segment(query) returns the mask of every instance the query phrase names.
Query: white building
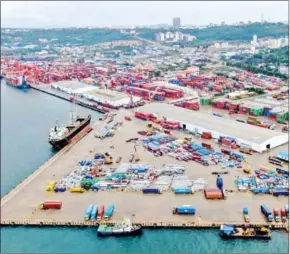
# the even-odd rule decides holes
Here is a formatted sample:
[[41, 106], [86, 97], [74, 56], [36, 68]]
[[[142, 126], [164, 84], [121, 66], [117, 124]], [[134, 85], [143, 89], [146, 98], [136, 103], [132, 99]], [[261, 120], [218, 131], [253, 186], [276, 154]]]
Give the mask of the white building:
[[231, 119], [215, 117], [205, 113], [195, 112], [169, 104], [159, 103], [152, 103], [138, 108], [137, 110], [141, 112], [146, 112], [155, 114], [159, 118], [166, 117], [169, 121], [171, 120], [180, 121], [181, 127], [187, 130], [201, 134], [203, 132], [211, 132], [213, 138], [218, 139], [220, 136], [236, 138], [238, 145], [245, 144], [250, 146], [254, 150], [261, 153], [268, 150], [287, 143], [288, 141], [288, 134], [251, 125], [237, 122]]

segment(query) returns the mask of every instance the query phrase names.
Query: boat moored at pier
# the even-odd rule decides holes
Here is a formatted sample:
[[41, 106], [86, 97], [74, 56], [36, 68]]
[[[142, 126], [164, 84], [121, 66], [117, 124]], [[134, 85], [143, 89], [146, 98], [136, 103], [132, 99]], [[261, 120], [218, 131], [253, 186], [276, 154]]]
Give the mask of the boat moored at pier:
[[255, 238], [260, 239], [271, 239], [271, 233], [269, 228], [264, 226], [260, 227], [254, 227], [246, 226], [240, 227], [233, 225], [227, 225], [223, 224], [220, 228], [220, 236], [223, 238], [242, 238], [251, 239]]
[[97, 233], [99, 237], [114, 236], [132, 236], [139, 235], [142, 233], [142, 229], [141, 226], [132, 225], [130, 219], [126, 218], [122, 223], [113, 225], [100, 225], [98, 229]]

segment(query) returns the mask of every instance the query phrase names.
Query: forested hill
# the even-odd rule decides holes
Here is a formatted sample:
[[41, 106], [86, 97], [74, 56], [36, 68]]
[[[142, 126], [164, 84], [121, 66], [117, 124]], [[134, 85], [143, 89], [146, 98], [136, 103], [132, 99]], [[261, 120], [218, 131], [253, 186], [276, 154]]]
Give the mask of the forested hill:
[[[180, 29], [181, 32], [193, 35], [197, 37], [197, 40], [204, 41], [247, 41], [252, 40], [254, 33], [259, 37], [257, 38], [268, 37], [275, 37], [288, 36], [289, 32], [288, 25], [281, 23], [253, 23], [249, 24], [243, 25], [238, 26], [228, 25], [214, 27], [210, 27], [202, 29]], [[139, 36], [144, 38], [154, 40], [155, 38], [155, 33], [160, 32], [165, 32], [170, 30], [160, 29], [138, 29]], [[173, 29], [169, 31], [177, 31]]]

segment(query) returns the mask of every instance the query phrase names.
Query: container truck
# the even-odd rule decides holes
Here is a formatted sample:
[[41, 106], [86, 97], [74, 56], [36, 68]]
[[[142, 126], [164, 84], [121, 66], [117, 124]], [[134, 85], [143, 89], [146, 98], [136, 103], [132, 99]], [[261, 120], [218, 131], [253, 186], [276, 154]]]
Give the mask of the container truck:
[[183, 214], [194, 215], [196, 210], [195, 208], [190, 205], [182, 205], [184, 206], [174, 207], [173, 210], [173, 214]]
[[50, 209], [59, 209], [57, 210], [61, 209], [62, 205], [62, 202], [60, 201], [46, 201], [40, 204], [40, 208], [45, 210]]
[[90, 215], [90, 217], [91, 221], [95, 221], [96, 219], [97, 214], [98, 210], [98, 206], [96, 205], [95, 204]]
[[113, 204], [109, 205], [109, 206], [106, 210], [104, 214], [104, 218], [105, 220], [109, 220], [112, 215], [114, 211], [115, 206]]
[[285, 208], [281, 208], [281, 213], [280, 211], [281, 216], [281, 220], [282, 222], [286, 222], [287, 218], [287, 216]]
[[147, 187], [149, 188], [144, 188], [143, 190], [143, 194], [152, 194], [150, 193], [155, 194], [161, 194], [162, 193], [160, 189], [159, 188], [155, 188], [151, 187], [152, 188]]
[[261, 211], [265, 216], [266, 217], [268, 222], [273, 222], [273, 216], [270, 210], [267, 206], [263, 205], [261, 205]]
[[279, 211], [276, 207], [273, 211], [274, 218], [275, 222], [279, 222], [280, 220]]
[[249, 216], [249, 212], [248, 207], [244, 207], [243, 210], [243, 214], [245, 222], [247, 222], [247, 224], [250, 220]]
[[90, 204], [85, 213], [85, 219], [86, 221], [89, 220], [94, 207], [94, 205], [92, 204]]
[[276, 157], [274, 156], [269, 156], [269, 158], [268, 159], [270, 163], [277, 165], [281, 167], [282, 167], [284, 163]]
[[70, 188], [69, 191], [73, 193], [82, 193], [86, 190], [84, 188], [78, 187], [72, 187], [74, 188]]
[[105, 208], [104, 205], [101, 205], [98, 210], [97, 216], [97, 220], [100, 221], [102, 218], [103, 217]]

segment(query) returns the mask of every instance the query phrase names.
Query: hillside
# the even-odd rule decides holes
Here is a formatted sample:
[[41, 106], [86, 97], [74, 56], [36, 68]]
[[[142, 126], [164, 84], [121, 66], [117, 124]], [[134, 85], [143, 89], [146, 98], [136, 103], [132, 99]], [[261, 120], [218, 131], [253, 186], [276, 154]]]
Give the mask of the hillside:
[[[257, 23], [253, 23], [251, 24], [236, 26], [227, 26], [229, 25], [222, 26], [212, 27], [201, 29], [180, 29], [181, 32], [193, 35], [197, 37], [197, 41], [201, 42], [220, 41], [250, 41], [255, 33], [259, 38], [266, 37], [275, 37], [286, 36], [290, 33], [287, 25], [282, 23], [263, 23], [265, 24]], [[177, 31], [172, 29], [171, 30], [159, 29], [138, 29], [139, 35], [140, 37], [148, 39], [155, 40], [155, 33], [160, 32], [173, 31]]]

